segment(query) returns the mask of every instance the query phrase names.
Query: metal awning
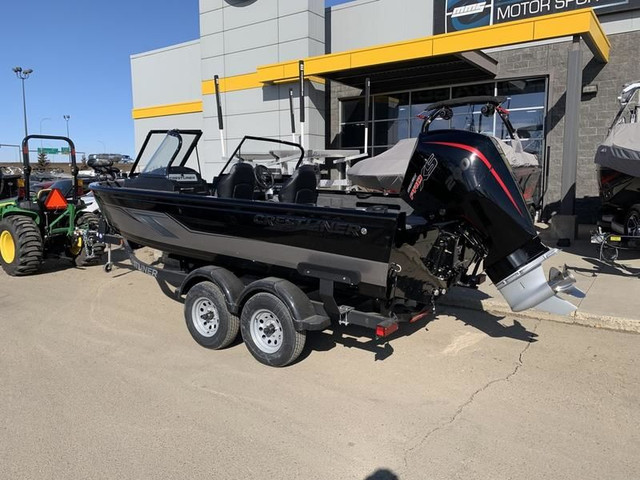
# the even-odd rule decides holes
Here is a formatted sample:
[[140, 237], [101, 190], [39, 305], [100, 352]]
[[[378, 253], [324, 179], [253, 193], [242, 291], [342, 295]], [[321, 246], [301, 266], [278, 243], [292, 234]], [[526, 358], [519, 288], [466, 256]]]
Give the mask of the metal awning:
[[347, 85], [359, 88], [364, 88], [365, 78], [371, 78], [373, 92], [388, 91], [446, 84], [453, 78], [462, 79], [466, 82], [473, 82], [491, 79], [496, 76], [498, 64], [496, 60], [481, 52], [467, 52], [463, 53], [396, 62], [334, 71], [326, 73], [323, 78], [334, 80]]

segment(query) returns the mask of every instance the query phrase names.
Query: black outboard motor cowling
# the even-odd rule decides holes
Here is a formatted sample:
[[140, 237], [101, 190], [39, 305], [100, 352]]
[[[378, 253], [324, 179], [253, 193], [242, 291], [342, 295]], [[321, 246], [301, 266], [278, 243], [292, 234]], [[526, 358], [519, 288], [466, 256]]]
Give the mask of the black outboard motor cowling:
[[403, 198], [420, 214], [439, 213], [447, 219], [460, 219], [468, 222], [479, 235], [488, 252], [485, 262], [486, 271], [492, 281], [498, 282], [514, 272], [520, 267], [549, 250], [539, 239], [526, 205], [505, 159], [491, 137], [467, 131], [439, 130], [420, 135], [415, 152], [410, 162], [402, 189]]
[[483, 263], [486, 271], [515, 312], [532, 306], [560, 313], [567, 313], [573, 309], [571, 304], [554, 296], [553, 285], [547, 284], [541, 266], [543, 260], [556, 253], [555, 249], [551, 250], [540, 241], [521, 193], [498, 143], [488, 136], [471, 132], [456, 130], [437, 130], [421, 134], [405, 175], [401, 193], [403, 198], [417, 213], [429, 218], [434, 216], [465, 222], [472, 230], [486, 249], [487, 253]]

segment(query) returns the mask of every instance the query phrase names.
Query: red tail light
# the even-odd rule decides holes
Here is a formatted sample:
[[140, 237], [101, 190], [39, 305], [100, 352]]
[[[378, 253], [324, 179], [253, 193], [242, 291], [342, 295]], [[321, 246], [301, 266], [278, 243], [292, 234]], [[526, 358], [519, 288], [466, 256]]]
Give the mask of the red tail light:
[[398, 330], [398, 324], [396, 323], [388, 323], [390, 324], [382, 325], [384, 324], [377, 325], [376, 330], [376, 336], [379, 337], [385, 337], [393, 333]]

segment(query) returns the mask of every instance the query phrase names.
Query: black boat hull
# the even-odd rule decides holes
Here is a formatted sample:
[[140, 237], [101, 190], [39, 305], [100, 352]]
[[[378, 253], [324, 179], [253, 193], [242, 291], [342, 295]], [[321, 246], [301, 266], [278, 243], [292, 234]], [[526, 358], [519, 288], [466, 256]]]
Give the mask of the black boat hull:
[[219, 255], [295, 269], [301, 262], [322, 265], [341, 265], [342, 269], [360, 272], [361, 282], [386, 288], [390, 254], [400, 213], [378, 213], [374, 215], [364, 211], [287, 204], [221, 199], [207, 196], [180, 194], [125, 188], [114, 188], [93, 184], [92, 188], [110, 225], [131, 241], [180, 256], [212, 263]]

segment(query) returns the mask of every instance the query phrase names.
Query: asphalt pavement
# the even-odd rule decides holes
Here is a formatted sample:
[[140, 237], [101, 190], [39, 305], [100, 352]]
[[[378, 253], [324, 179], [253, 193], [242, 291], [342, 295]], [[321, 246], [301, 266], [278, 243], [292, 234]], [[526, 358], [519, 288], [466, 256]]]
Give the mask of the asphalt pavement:
[[[219, 352], [200, 348], [187, 333], [180, 303], [165, 296], [152, 277], [119, 268], [107, 274], [100, 267], [68, 268], [68, 262], [49, 262], [42, 274], [16, 279], [0, 274], [0, 479], [355, 479], [359, 480], [420, 479], [637, 479], [640, 414], [639, 335], [448, 306], [441, 307], [437, 316], [404, 327], [387, 341], [373, 341], [366, 331], [351, 327], [310, 334], [300, 361], [283, 369], [270, 368], [256, 362], [241, 342]], [[604, 272], [593, 282], [591, 273], [582, 272], [595, 289]]]

